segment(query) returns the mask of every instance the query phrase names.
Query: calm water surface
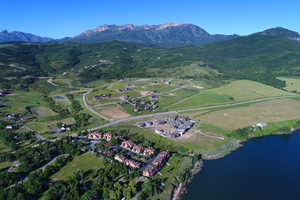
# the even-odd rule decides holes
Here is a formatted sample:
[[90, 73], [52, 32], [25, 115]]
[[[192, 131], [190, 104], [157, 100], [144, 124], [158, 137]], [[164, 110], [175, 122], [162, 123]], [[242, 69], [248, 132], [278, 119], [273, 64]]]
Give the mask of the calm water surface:
[[284, 200], [289, 200], [300, 199], [300, 130], [289, 135], [273, 136], [269, 136], [257, 139], [253, 139], [247, 142], [243, 147], [221, 159], [208, 161], [204, 161], [204, 166], [201, 172], [195, 176], [184, 198], [187, 200]]

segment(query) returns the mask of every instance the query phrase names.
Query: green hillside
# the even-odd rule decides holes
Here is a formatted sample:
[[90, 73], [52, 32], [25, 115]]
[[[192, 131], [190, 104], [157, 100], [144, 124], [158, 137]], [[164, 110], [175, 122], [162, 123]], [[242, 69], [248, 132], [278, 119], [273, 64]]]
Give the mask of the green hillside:
[[300, 75], [300, 42], [282, 37], [267, 36], [258, 34], [248, 36], [214, 43], [197, 46], [170, 48], [151, 47], [139, 44], [120, 42], [116, 41], [94, 44], [59, 43], [37, 44], [24, 43], [6, 44], [0, 44], [0, 67], [1, 77], [31, 74], [41, 76], [63, 74], [63, 73], [78, 77], [83, 81], [90, 81], [98, 79], [108, 79], [128, 77], [169, 77], [205, 79], [215, 80], [226, 79], [244, 79], [253, 80], [268, 84], [277, 87], [285, 87], [284, 81], [277, 79], [278, 76]]

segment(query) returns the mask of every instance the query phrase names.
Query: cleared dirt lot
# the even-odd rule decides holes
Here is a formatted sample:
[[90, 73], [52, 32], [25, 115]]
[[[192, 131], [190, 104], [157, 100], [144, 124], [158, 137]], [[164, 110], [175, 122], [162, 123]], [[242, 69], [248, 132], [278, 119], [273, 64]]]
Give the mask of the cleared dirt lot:
[[198, 118], [201, 121], [221, 127], [230, 130], [234, 130], [236, 129], [253, 125], [259, 122], [276, 122], [280, 121], [296, 119], [300, 119], [300, 101], [289, 99], [283, 99], [281, 100], [277, 100], [266, 102], [259, 103], [244, 107], [233, 108], [219, 111], [212, 112], [203, 115]]
[[131, 115], [124, 111], [120, 106], [116, 105], [117, 106], [109, 106], [102, 108], [98, 110], [96, 110], [105, 116], [111, 119], [121, 119], [126, 118], [131, 116]]

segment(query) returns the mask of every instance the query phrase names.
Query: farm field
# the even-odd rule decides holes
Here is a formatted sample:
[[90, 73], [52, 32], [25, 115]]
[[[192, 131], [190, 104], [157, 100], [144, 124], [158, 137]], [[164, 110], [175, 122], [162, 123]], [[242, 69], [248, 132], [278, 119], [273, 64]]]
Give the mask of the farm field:
[[126, 118], [132, 116], [130, 115], [126, 112], [125, 112], [121, 106], [117, 105], [110, 105], [112, 106], [107, 106], [98, 108], [97, 111], [103, 115], [111, 119], [121, 119]]
[[291, 93], [260, 83], [252, 81], [246, 80], [237, 80], [239, 81], [234, 81], [229, 84], [223, 86], [218, 88], [210, 89], [208, 91], [216, 94], [230, 96], [236, 101], [259, 98], [275, 96], [290, 95]]
[[286, 85], [285, 89], [292, 92], [300, 92], [300, 78], [293, 77], [295, 78], [287, 77], [279, 77], [280, 80], [286, 81]]
[[249, 105], [249, 106], [225, 109], [223, 110], [210, 112], [206, 114], [201, 115], [196, 119], [208, 124], [210, 124], [229, 130], [233, 130], [249, 126], [254, 125], [260, 122], [278, 122], [288, 120], [294, 120], [300, 118], [300, 112], [299, 110], [300, 102], [295, 100], [289, 99], [282, 99], [280, 100], [276, 100], [259, 103]]
[[232, 97], [230, 96], [219, 94], [211, 92], [204, 91], [199, 93], [198, 93], [186, 98], [184, 98], [178, 99], [178, 101], [165, 107], [168, 108], [168, 110], [180, 109], [197, 107], [207, 105], [211, 105], [215, 104], [231, 102], [232, 101]]
[[66, 180], [71, 176], [72, 176], [74, 172], [78, 169], [82, 170], [97, 169], [101, 168], [103, 166], [104, 162], [104, 160], [100, 158], [89, 152], [88, 152], [76, 157], [69, 163], [65, 166], [58, 172], [51, 177], [59, 180]]

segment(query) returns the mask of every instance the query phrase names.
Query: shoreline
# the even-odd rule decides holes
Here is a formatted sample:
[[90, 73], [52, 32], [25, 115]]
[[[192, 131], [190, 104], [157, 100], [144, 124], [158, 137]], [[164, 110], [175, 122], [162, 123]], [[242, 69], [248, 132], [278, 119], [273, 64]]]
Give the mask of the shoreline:
[[215, 154], [209, 155], [207, 155], [203, 157], [193, 165], [193, 167], [190, 171], [190, 175], [188, 179], [185, 181], [180, 183], [172, 192], [170, 198], [170, 200], [181, 200], [183, 195], [187, 192], [187, 188], [196, 174], [201, 173], [202, 168], [204, 164], [203, 165], [203, 160], [213, 160], [220, 159], [244, 146], [244, 142], [245, 143], [251, 139], [259, 138], [269, 136], [283, 135], [292, 134], [293, 132], [300, 131], [300, 129], [298, 128], [291, 128], [290, 131], [286, 132], [282, 132], [272, 133], [265, 135], [257, 137], [253, 136], [243, 140], [237, 140], [236, 147], [231, 149], [227, 152], [220, 152]]
[[201, 172], [203, 166], [203, 162], [202, 158], [195, 162], [191, 170], [190, 169], [190, 174], [188, 178], [183, 182], [182, 182], [175, 188], [173, 190], [171, 194], [170, 200], [180, 200], [182, 196], [186, 191], [189, 184], [192, 180], [195, 175]]

